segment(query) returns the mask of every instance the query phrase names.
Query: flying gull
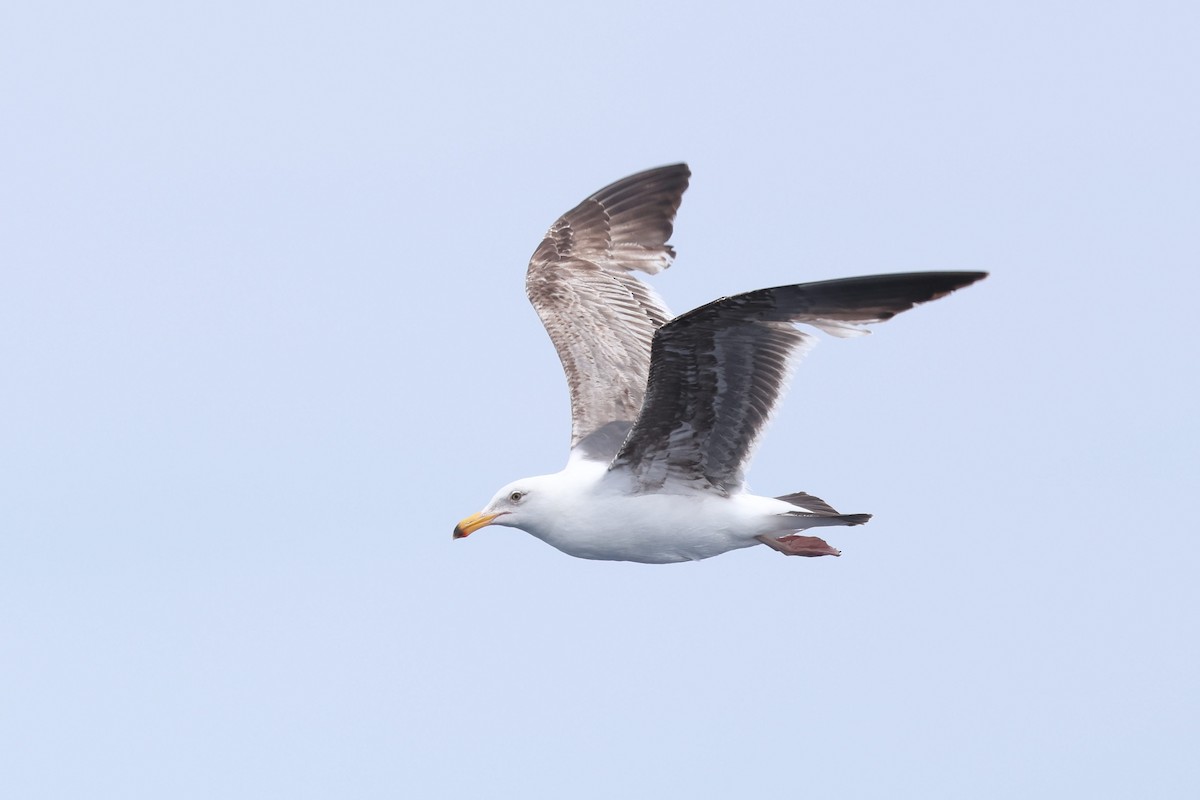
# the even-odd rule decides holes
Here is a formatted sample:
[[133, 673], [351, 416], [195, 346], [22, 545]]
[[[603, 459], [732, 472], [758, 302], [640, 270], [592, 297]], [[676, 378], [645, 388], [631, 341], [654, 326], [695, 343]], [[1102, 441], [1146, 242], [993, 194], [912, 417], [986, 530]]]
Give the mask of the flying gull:
[[526, 290], [560, 357], [570, 391], [572, 422], [570, 457], [563, 471], [519, 480], [500, 489], [482, 511], [463, 520], [453, 529], [456, 540], [490, 524], [520, 528], [569, 555], [590, 559], [662, 563], [702, 559], [762, 543], [788, 556], [840, 555], [821, 538], [800, 534], [810, 528], [865, 524], [870, 514], [842, 514], [815, 496], [800, 492], [772, 498], [746, 492], [743, 472], [788, 378], [790, 364], [814, 343], [814, 337], [794, 327], [800, 322], [840, 337], [867, 333], [862, 324], [882, 322], [918, 304], [935, 299], [987, 276], [981, 272], [922, 272], [859, 277], [769, 288], [718, 299], [674, 319], [652, 288], [633, 273], [655, 274], [671, 265], [675, 252], [667, 242], [691, 171], [681, 163], [636, 174], [605, 187], [559, 218], [536, 249], [526, 273]]

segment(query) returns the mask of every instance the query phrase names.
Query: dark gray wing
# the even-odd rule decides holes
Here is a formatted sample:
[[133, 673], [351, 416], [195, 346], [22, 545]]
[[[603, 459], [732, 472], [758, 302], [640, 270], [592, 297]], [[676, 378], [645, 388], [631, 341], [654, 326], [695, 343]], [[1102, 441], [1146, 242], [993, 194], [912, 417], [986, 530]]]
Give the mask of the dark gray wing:
[[[571, 448], [575, 449], [587, 437], [613, 422], [632, 423], [642, 406], [654, 333], [671, 315], [653, 290], [633, 275], [634, 271], [654, 274], [670, 266], [675, 251], [666, 243], [672, 233], [674, 217], [691, 174], [684, 163], [641, 172], [605, 187], [556, 220], [530, 260], [525, 288], [560, 357], [570, 390], [572, 419]], [[611, 426], [578, 451], [585, 457], [608, 461], [616, 452], [624, 433], [617, 439]]]
[[793, 356], [813, 339], [792, 325], [805, 322], [840, 336], [863, 331], [859, 325], [884, 321], [918, 304], [943, 296], [986, 276], [979, 272], [932, 272], [861, 277], [764, 289], [718, 300], [687, 313], [663, 326], [655, 336], [645, 405], [610, 469], [628, 471], [640, 491], [695, 489], [731, 493], [741, 488], [745, 467], [784, 384]]

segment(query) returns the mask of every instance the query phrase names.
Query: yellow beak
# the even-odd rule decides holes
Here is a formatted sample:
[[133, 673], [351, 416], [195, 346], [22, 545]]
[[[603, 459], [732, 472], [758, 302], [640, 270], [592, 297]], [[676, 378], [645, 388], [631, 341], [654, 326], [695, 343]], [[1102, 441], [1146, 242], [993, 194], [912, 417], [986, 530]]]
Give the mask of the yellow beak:
[[453, 534], [453, 539], [458, 539], [466, 537], [475, 531], [492, 523], [501, 514], [491, 514], [477, 513], [466, 518], [461, 521], [455, 526]]

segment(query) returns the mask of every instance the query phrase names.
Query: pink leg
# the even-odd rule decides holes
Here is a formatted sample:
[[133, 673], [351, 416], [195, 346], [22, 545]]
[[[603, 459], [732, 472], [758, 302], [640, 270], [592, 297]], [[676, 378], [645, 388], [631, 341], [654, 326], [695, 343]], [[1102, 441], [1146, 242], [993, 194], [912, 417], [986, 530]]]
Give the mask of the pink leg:
[[834, 556], [840, 556], [840, 552], [818, 537], [794, 535], [789, 535], [778, 538], [765, 535], [757, 537], [758, 540], [785, 555], [812, 557], [829, 555]]

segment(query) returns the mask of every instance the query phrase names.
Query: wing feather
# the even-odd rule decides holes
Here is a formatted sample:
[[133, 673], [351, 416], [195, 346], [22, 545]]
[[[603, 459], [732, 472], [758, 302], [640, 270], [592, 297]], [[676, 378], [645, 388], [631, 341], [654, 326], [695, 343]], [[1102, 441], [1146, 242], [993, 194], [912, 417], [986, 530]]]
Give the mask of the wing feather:
[[792, 361], [815, 340], [793, 326], [802, 322], [838, 332], [866, 332], [860, 325], [884, 321], [920, 303], [935, 299], [983, 278], [986, 272], [937, 272], [872, 276], [769, 288], [720, 299], [685, 314], [662, 326], [654, 337], [648, 387], [643, 408], [609, 470], [631, 474], [639, 491], [702, 490], [729, 494], [742, 488], [745, 468], [785, 384]]
[[[532, 257], [526, 276], [526, 292], [544, 325], [562, 362], [570, 393], [572, 418], [571, 446], [574, 451], [585, 438], [614, 422], [633, 423], [642, 405], [649, 367], [651, 344], [655, 332], [671, 315], [652, 288], [633, 275], [638, 271], [652, 275], [670, 266], [675, 252], [667, 243], [673, 231], [673, 221], [691, 174], [684, 163], [633, 174], [595, 193], [554, 222]], [[606, 434], [578, 452], [585, 457], [608, 461], [616, 453], [616, 446], [599, 447], [597, 442], [608, 442], [613, 438]]]

